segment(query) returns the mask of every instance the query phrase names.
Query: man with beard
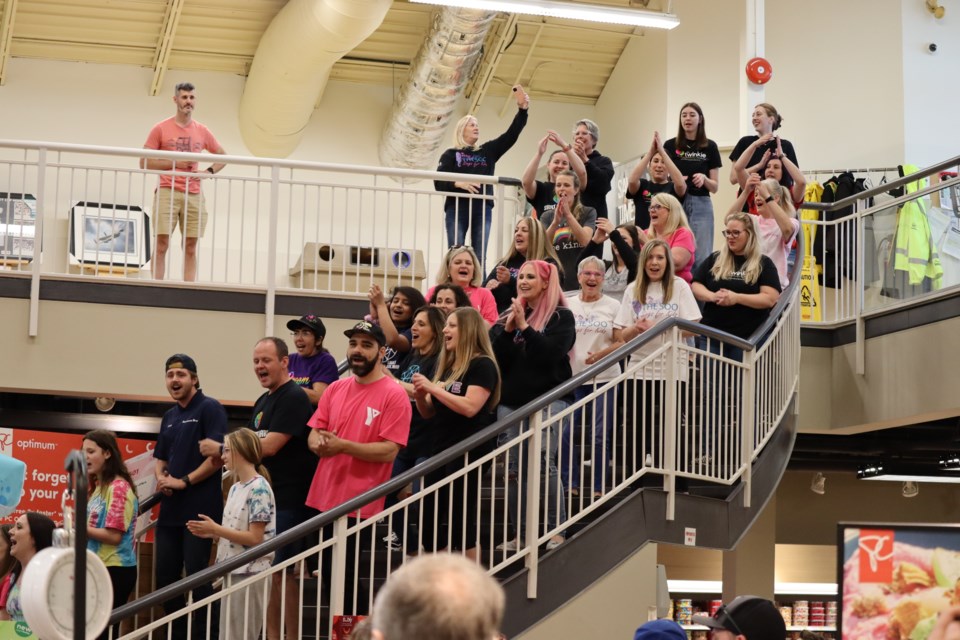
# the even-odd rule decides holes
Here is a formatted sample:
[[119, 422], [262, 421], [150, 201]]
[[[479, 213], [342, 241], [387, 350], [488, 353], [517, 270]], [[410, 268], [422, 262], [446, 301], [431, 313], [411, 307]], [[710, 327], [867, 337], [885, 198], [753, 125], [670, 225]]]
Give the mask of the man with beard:
[[[394, 458], [407, 441], [412, 411], [410, 402], [403, 388], [379, 366], [385, 351], [386, 339], [380, 327], [362, 320], [344, 333], [348, 340], [347, 359], [353, 376], [330, 383], [321, 397], [316, 411], [307, 424], [312, 428], [308, 439], [310, 450], [320, 457], [308, 495], [306, 504], [321, 511], [327, 511], [389, 480]], [[347, 558], [345, 600], [345, 612], [365, 615], [369, 599], [363, 588], [357, 589], [358, 601], [351, 609], [356, 536], [351, 536], [347, 542]], [[354, 518], [370, 518], [384, 509], [384, 497], [350, 514]], [[370, 549], [371, 527], [363, 529], [361, 549]], [[355, 572], [366, 579], [371, 573], [369, 568]], [[332, 534], [332, 528], [328, 527], [325, 536]]]
[[[261, 385], [267, 391], [255, 402], [252, 418], [248, 426], [260, 436], [263, 462], [270, 475], [277, 508], [276, 516], [277, 534], [282, 533], [316, 515], [315, 511], [305, 505], [311, 475], [316, 467], [316, 458], [307, 447], [307, 422], [313, 409], [305, 391], [290, 376], [288, 366], [288, 346], [281, 338], [267, 336], [256, 343], [253, 356], [254, 371]], [[267, 637], [273, 640], [281, 638], [281, 617], [285, 619], [285, 635], [289, 638], [298, 638], [299, 603], [296, 576], [300, 570], [300, 563], [274, 574], [267, 612]], [[307, 548], [308, 540], [303, 538], [277, 550], [273, 564], [284, 562]], [[209, 440], [201, 443], [200, 450], [204, 455], [219, 456], [221, 452], [219, 443]], [[281, 616], [281, 572], [286, 586], [285, 614]]]
[[[180, 579], [182, 574], [190, 575], [208, 567], [212, 541], [194, 536], [186, 529], [185, 523], [202, 513], [220, 523], [223, 503], [218, 463], [201, 452], [198, 445], [205, 438], [218, 450], [224, 440], [227, 424], [227, 413], [217, 400], [205, 396], [200, 389], [195, 361], [186, 354], [174, 354], [165, 362], [165, 380], [168, 393], [177, 404], [164, 414], [154, 454], [157, 489], [163, 496], [155, 535], [157, 556], [164, 561], [156, 563], [156, 583], [158, 589]], [[204, 637], [207, 607], [194, 613], [193, 637]], [[180, 611], [186, 605], [182, 595], [163, 603], [165, 613]], [[186, 616], [174, 621], [171, 638], [186, 638]], [[193, 598], [199, 600], [213, 593], [210, 584], [195, 588]], [[210, 637], [217, 638], [218, 614], [210, 617], [211, 628]]]

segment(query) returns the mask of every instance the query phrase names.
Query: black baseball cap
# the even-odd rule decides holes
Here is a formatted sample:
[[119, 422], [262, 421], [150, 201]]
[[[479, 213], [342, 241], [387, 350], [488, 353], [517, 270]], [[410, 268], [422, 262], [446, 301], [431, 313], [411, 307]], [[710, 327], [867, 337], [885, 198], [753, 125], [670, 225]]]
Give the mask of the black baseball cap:
[[197, 376], [197, 366], [193, 358], [185, 354], [179, 353], [171, 356], [166, 360], [165, 367], [165, 371], [177, 368], [183, 368]]
[[713, 616], [693, 616], [692, 622], [714, 629], [723, 629], [738, 635], [743, 635], [749, 640], [780, 640], [786, 636], [786, 626], [783, 618], [773, 602], [756, 596], [744, 595], [736, 598], [728, 604], [721, 606]]
[[344, 335], [349, 338], [353, 337], [356, 334], [361, 333], [372, 337], [382, 346], [386, 344], [386, 339], [382, 330], [379, 326], [368, 321], [360, 321], [351, 328], [345, 331]]
[[311, 331], [319, 338], [324, 338], [326, 334], [326, 329], [320, 317], [313, 314], [309, 314], [301, 317], [299, 320], [295, 319], [288, 321], [286, 325], [287, 329], [293, 331], [304, 328]]

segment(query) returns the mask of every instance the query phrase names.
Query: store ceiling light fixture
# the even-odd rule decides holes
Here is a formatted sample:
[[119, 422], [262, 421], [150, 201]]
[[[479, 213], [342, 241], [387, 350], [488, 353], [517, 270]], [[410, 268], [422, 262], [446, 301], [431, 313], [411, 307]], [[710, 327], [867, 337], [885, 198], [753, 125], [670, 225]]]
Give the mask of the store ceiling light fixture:
[[960, 475], [946, 472], [930, 464], [925, 466], [914, 465], [901, 467], [897, 467], [880, 463], [873, 463], [859, 467], [857, 477], [862, 480], [885, 481], [906, 483], [910, 482], [915, 483], [920, 482], [946, 484], [960, 484]]
[[811, 483], [810, 490], [816, 494], [821, 495], [825, 495], [825, 484], [826, 478], [822, 472], [818, 472], [814, 474]]
[[410, 0], [414, 3], [434, 5], [548, 17], [631, 26], [657, 28], [669, 30], [679, 26], [679, 19], [675, 14], [663, 13], [631, 8], [578, 3], [555, 0]]

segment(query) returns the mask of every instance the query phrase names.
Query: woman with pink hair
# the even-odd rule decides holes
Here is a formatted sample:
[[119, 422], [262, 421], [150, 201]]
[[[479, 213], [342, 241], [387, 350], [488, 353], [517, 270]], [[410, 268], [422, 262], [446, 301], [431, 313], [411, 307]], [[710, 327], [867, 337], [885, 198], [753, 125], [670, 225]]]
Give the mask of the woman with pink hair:
[[[572, 372], [569, 354], [576, 339], [575, 320], [562, 293], [556, 265], [533, 259], [522, 264], [517, 277], [517, 296], [490, 331], [491, 342], [502, 374], [502, 395], [497, 417], [501, 418], [571, 378]], [[543, 433], [542, 500], [547, 515], [544, 530], [552, 530], [565, 519], [563, 492], [557, 461], [560, 427], [557, 421]], [[521, 477], [509, 486], [510, 517], [517, 515], [517, 503], [527, 478]], [[551, 404], [544, 417], [556, 414], [568, 405], [570, 399], [563, 399]], [[511, 477], [516, 477], [518, 467], [517, 450], [512, 450], [508, 465]], [[556, 532], [548, 542], [548, 551], [565, 541], [562, 532]], [[524, 538], [525, 505], [520, 503], [519, 537]], [[518, 435], [523, 425], [517, 424], [502, 435], [505, 440]], [[516, 540], [507, 540], [502, 546], [507, 549], [516, 548]]]

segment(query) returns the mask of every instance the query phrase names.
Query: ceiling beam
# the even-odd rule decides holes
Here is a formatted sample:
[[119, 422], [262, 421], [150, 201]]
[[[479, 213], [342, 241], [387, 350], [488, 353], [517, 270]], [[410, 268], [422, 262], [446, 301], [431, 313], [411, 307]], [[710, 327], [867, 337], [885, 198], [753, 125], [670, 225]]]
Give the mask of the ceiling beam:
[[185, 0], [168, 0], [161, 34], [154, 57], [154, 72], [149, 95], [154, 96], [158, 94], [162, 84], [169, 60], [175, 35]]
[[480, 80], [467, 92], [467, 96], [472, 92], [471, 102], [468, 113], [475, 113], [478, 106], [485, 96], [487, 90], [495, 75], [496, 70], [509, 43], [509, 39], [517, 26], [518, 19], [517, 14], [509, 14], [498, 35], [496, 46], [491, 56], [484, 56], [483, 65], [478, 75]]
[[2, 18], [0, 21], [0, 85], [5, 84], [7, 63], [9, 59], [15, 18], [18, 0], [5, 0]]

